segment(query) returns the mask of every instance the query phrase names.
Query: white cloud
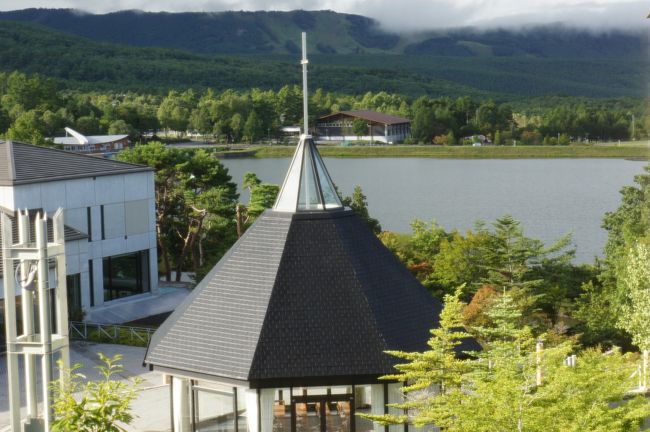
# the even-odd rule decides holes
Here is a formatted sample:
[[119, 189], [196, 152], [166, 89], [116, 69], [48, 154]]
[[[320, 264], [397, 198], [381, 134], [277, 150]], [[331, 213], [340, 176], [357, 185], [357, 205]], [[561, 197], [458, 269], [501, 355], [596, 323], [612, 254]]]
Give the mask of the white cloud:
[[2, 10], [22, 9], [27, 7], [76, 8], [98, 13], [127, 9], [139, 9], [149, 11], [198, 11], [202, 12], [232, 10], [291, 10], [295, 9], [318, 10], [329, 9], [341, 12], [355, 13], [376, 18], [386, 29], [414, 31], [430, 29], [469, 26], [484, 28], [505, 27], [521, 27], [540, 24], [560, 23], [599, 30], [646, 28], [650, 23], [646, 18], [650, 8], [649, 2], [632, 0], [417, 0], [324, 0], [320, 1], [294, 0], [202, 0], [198, 1], [166, 0], [3, 0], [0, 4]]

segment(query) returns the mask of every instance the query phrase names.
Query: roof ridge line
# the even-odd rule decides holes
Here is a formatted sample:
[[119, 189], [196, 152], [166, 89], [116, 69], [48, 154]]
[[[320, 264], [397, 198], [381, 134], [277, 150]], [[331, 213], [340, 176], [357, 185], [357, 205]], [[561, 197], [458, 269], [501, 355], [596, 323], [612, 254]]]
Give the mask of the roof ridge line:
[[[46, 151], [50, 151], [59, 153], [63, 153], [70, 156], [75, 157], [86, 158], [90, 158], [94, 160], [100, 160], [105, 159], [93, 155], [69, 151], [64, 150], [52, 147], [45, 146], [41, 146], [33, 144], [17, 141], [14, 143], [25, 146], [38, 148]], [[136, 164], [128, 162], [121, 161], [116, 159], [110, 159], [110, 161], [116, 163], [130, 166], [134, 167], [138, 167], [151, 168], [146, 165]]]

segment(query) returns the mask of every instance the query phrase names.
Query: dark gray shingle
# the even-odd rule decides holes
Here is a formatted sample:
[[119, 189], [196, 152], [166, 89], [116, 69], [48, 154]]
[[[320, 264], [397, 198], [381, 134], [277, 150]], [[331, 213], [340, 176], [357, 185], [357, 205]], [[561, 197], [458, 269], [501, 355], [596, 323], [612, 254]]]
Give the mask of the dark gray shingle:
[[266, 211], [200, 284], [195, 291], [155, 334], [145, 361], [153, 365], [221, 377], [250, 381], [254, 387], [306, 385], [334, 380], [355, 383], [361, 378], [372, 380], [391, 371], [395, 360], [383, 352], [389, 350], [417, 351], [425, 349], [431, 328], [437, 327], [441, 305], [403, 266], [351, 210], [292, 213]]
[[145, 171], [152, 171], [150, 167], [126, 163], [95, 156], [92, 156], [22, 143], [9, 141], [0, 141], [0, 186], [6, 186], [60, 180]]
[[153, 337], [145, 360], [151, 364], [230, 378], [246, 380], [248, 375], [272, 290], [291, 219], [288, 213], [262, 216], [230, 250], [158, 330]]

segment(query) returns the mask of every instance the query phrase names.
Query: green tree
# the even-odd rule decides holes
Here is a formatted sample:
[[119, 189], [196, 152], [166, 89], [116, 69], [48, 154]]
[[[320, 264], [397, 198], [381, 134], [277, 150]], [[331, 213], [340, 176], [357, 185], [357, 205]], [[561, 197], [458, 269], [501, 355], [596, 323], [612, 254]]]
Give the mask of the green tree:
[[162, 127], [168, 130], [174, 130], [182, 135], [188, 128], [190, 115], [194, 102], [194, 96], [192, 91], [190, 90], [180, 94], [172, 89], [162, 101], [157, 111], [157, 117]]
[[124, 120], [119, 119], [114, 121], [110, 124], [108, 129], [108, 133], [116, 135], [121, 134], [134, 135], [135, 131], [133, 127], [125, 122]]
[[[447, 295], [444, 299], [444, 307], [440, 315], [440, 326], [431, 330], [431, 337], [428, 341], [428, 349], [423, 352], [388, 351], [387, 353], [401, 360], [395, 367], [396, 373], [384, 376], [383, 380], [408, 383], [402, 390], [406, 396], [406, 402], [395, 406], [405, 409], [410, 415], [390, 415], [378, 416], [369, 415], [363, 416], [384, 424], [391, 424], [411, 422], [417, 425], [432, 424], [439, 426], [447, 426], [447, 421], [449, 406], [455, 406], [463, 400], [468, 374], [471, 370], [471, 363], [469, 359], [460, 359], [458, 353], [461, 342], [471, 336], [463, 329], [462, 316], [463, 304], [460, 300], [460, 289], [453, 295]], [[421, 397], [422, 391], [431, 396], [434, 392], [437, 396]], [[419, 393], [419, 397], [408, 397]]]
[[91, 112], [91, 114], [79, 117], [77, 119], [75, 123], [75, 129], [81, 133], [86, 135], [97, 134], [101, 132], [101, 127], [99, 118], [95, 116], [94, 112]]
[[632, 343], [639, 347], [643, 352], [643, 369], [642, 373], [643, 387], [647, 388], [648, 353], [650, 349], [650, 247], [643, 243], [637, 243], [629, 252], [626, 260], [627, 264], [619, 278], [620, 291], [625, 293], [627, 298], [622, 307], [622, 313], [619, 317], [617, 325], [628, 333], [632, 339]]
[[96, 366], [102, 379], [89, 381], [86, 376], [78, 372], [82, 365], [76, 364], [70, 369], [63, 368], [59, 362], [61, 379], [50, 383], [53, 395], [53, 416], [52, 431], [57, 432], [112, 432], [127, 431], [121, 425], [127, 425], [134, 419], [131, 410], [131, 402], [137, 397], [137, 388], [141, 382], [138, 378], [127, 381], [116, 380], [115, 376], [125, 372], [118, 362], [123, 358], [119, 354], [110, 358], [98, 352], [99, 359], [103, 364]]
[[363, 119], [358, 119], [360, 118], [356, 119], [352, 122], [352, 133], [358, 138], [367, 134], [368, 134], [368, 123]]
[[282, 125], [294, 125], [299, 124], [303, 115], [302, 108], [302, 90], [297, 86], [287, 86], [285, 85], [278, 91], [275, 110]]
[[238, 204], [236, 217], [237, 227], [237, 233], [239, 238], [247, 228], [267, 209], [272, 207], [276, 199], [279, 192], [279, 186], [275, 184], [271, 184], [263, 183], [253, 172], [248, 172], [244, 174], [242, 187], [249, 190], [249, 201], [248, 205]]
[[258, 138], [263, 134], [262, 129], [262, 122], [258, 116], [255, 110], [250, 112], [244, 125], [243, 132], [244, 136], [248, 138], [251, 145], [257, 137]]
[[395, 381], [409, 383], [403, 390], [406, 401], [391, 406], [406, 410], [406, 415], [368, 416], [383, 424], [411, 422], [417, 426], [435, 425], [448, 432], [501, 431], [559, 432], [570, 431], [620, 431], [637, 430], [645, 417], [650, 414], [650, 405], [643, 396], [630, 397], [628, 393], [634, 384], [631, 374], [635, 367], [630, 355], [623, 355], [617, 350], [606, 353], [596, 350], [588, 350], [579, 355], [575, 366], [565, 366], [565, 358], [575, 350], [569, 341], [538, 351], [530, 329], [519, 325], [521, 313], [513, 299], [507, 294], [500, 295], [490, 309], [491, 325], [474, 330], [484, 342], [483, 350], [476, 353], [474, 358], [459, 360], [456, 348], [466, 333], [462, 331], [462, 323], [458, 317], [463, 307], [458, 292], [454, 297], [447, 297], [439, 328], [433, 330], [429, 345], [430, 349], [422, 353], [390, 353], [403, 360], [396, 367], [397, 373], [383, 378]]
[[626, 294], [626, 301], [623, 305], [621, 315], [618, 321], [618, 325], [632, 336], [632, 342], [644, 351], [650, 350], [650, 249], [647, 244], [639, 243], [629, 250], [626, 260], [627, 264], [619, 278], [620, 290]]
[[183, 270], [190, 269], [196, 272], [203, 266], [214, 264], [234, 241], [235, 208], [238, 196], [235, 186], [227, 170], [215, 157], [203, 150], [188, 151], [165, 147], [161, 142], [153, 142], [146, 145], [140, 145], [120, 153], [118, 157], [122, 161], [152, 166], [155, 170], [155, 186], [157, 218], [158, 244], [164, 271], [167, 279], [171, 279], [172, 268], [176, 271], [176, 280], [179, 281]]
[[483, 255], [489, 240], [489, 234], [480, 230], [476, 232], [469, 230], [463, 235], [455, 231], [447, 238], [442, 239], [439, 246], [439, 252], [432, 259], [432, 268], [434, 272], [431, 276], [431, 281], [435, 280], [435, 285], [439, 286], [441, 291], [449, 293], [458, 286], [463, 285], [469, 287], [470, 292], [474, 291], [474, 285], [487, 277], [487, 271], [484, 265]]
[[235, 142], [239, 141], [242, 135], [243, 129], [242, 121], [242, 117], [239, 113], [235, 113], [231, 118], [229, 124], [229, 128], [232, 133], [232, 138]]
[[497, 130], [494, 134], [494, 139], [493, 141], [494, 145], [501, 145], [503, 144], [502, 135], [500, 130]]
[[381, 226], [378, 220], [369, 215], [367, 199], [359, 185], [356, 185], [351, 196], [342, 198], [342, 204], [351, 208], [364, 222], [375, 234], [379, 234], [381, 231]]
[[621, 316], [623, 305], [629, 301], [622, 281], [628, 270], [628, 255], [640, 240], [647, 239], [650, 235], [650, 166], [645, 166], [645, 173], [635, 177], [636, 186], [625, 186], [621, 191], [621, 203], [615, 211], [607, 213], [603, 220], [603, 226], [608, 232], [608, 238], [605, 248], [605, 259], [597, 262], [597, 278], [590, 283], [583, 285], [583, 292], [576, 306], [576, 317], [580, 319], [584, 342], [590, 344], [615, 344], [627, 346], [629, 341], [616, 325], [617, 317]]
[[45, 137], [43, 128], [43, 124], [40, 113], [35, 110], [29, 110], [19, 115], [7, 132], [7, 138], [28, 143], [41, 145], [45, 143]]

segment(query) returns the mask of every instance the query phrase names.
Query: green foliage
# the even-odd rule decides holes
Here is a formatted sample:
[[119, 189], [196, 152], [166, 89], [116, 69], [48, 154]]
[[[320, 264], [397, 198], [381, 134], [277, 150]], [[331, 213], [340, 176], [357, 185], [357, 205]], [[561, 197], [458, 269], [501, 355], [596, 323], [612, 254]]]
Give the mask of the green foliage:
[[44, 133], [40, 116], [38, 112], [34, 110], [30, 110], [20, 114], [9, 128], [6, 133], [7, 138], [14, 140], [37, 144], [43, 144], [45, 140]]
[[78, 363], [70, 369], [63, 368], [60, 361], [59, 366], [61, 379], [50, 384], [53, 394], [53, 404], [54, 420], [51, 429], [56, 432], [117, 432], [126, 430], [121, 424], [127, 425], [133, 420], [130, 405], [137, 395], [137, 388], [141, 381], [137, 378], [126, 382], [116, 380], [115, 376], [125, 371], [118, 362], [123, 358], [120, 354], [110, 358], [98, 352], [99, 358], [103, 364], [95, 367], [99, 370], [102, 379], [89, 381], [86, 376], [78, 372], [82, 366]]
[[[473, 330], [485, 340], [484, 349], [468, 359], [459, 358], [456, 351], [459, 343], [468, 334], [462, 330], [460, 290], [453, 296], [447, 296], [439, 328], [433, 329], [428, 350], [421, 353], [389, 352], [405, 362], [396, 365], [397, 373], [383, 377], [389, 380], [410, 383], [403, 388], [405, 402], [389, 405], [407, 411], [405, 415], [366, 416], [382, 424], [411, 423], [418, 427], [434, 425], [450, 432], [489, 431], [619, 431], [638, 430], [644, 418], [650, 415], [650, 405], [644, 396], [629, 397], [628, 393], [635, 383], [631, 375], [636, 368], [631, 355], [623, 355], [617, 350], [605, 353], [595, 349], [586, 350], [577, 357], [576, 367], [565, 366], [564, 359], [575, 350], [570, 341], [551, 346], [538, 353], [530, 328], [519, 326], [521, 313], [512, 297], [505, 293], [497, 298], [488, 312], [493, 324]], [[537, 382], [538, 371], [542, 373], [542, 383]]]
[[369, 134], [369, 130], [368, 123], [363, 119], [355, 119], [352, 123], [352, 130], [353, 134], [359, 137]]
[[378, 220], [370, 216], [367, 206], [368, 206], [367, 199], [359, 185], [356, 185], [351, 196], [342, 198], [342, 204], [351, 208], [364, 222], [375, 234], [379, 234], [381, 231], [381, 226]]
[[243, 135], [248, 138], [248, 140], [251, 144], [263, 134], [262, 122], [256, 112], [253, 109], [248, 116], [243, 129]]
[[[121, 91], [100, 93], [57, 90], [51, 80], [35, 75], [31, 77], [17, 72], [0, 73], [0, 132], [10, 138], [43, 144], [47, 138], [63, 134], [64, 126], [71, 126], [85, 134], [126, 133], [135, 138], [162, 128], [181, 136], [188, 132], [199, 133], [223, 142], [255, 141], [265, 137], [277, 137], [280, 126], [298, 124], [302, 119], [301, 89], [296, 86], [285, 86], [276, 91], [255, 88], [243, 91], [227, 90], [219, 93], [210, 88], [195, 94], [194, 90], [168, 90], [165, 97], [154, 94], [140, 94]], [[639, 120], [645, 116], [641, 104], [629, 101], [610, 101], [594, 103], [581, 100], [577, 104], [570, 100], [559, 101], [565, 109], [558, 112], [552, 108], [532, 113], [513, 112], [509, 105], [496, 103], [490, 100], [478, 101], [465, 96], [454, 100], [447, 97], [421, 97], [411, 103], [406, 97], [381, 91], [377, 93], [368, 92], [354, 96], [317, 89], [310, 98], [311, 123], [319, 116], [343, 109], [368, 109], [413, 118], [413, 139], [422, 143], [452, 145], [478, 134], [493, 136], [505, 144], [513, 137], [526, 144], [567, 144], [572, 141], [600, 138], [618, 138], [626, 136], [604, 126], [620, 122], [628, 131], [633, 113]], [[560, 135], [560, 140], [555, 139], [556, 131], [549, 139], [546, 123], [559, 121], [562, 116], [573, 116], [574, 108], [582, 113], [580, 128], [571, 128], [569, 119], [561, 123], [571, 130]], [[515, 157], [521, 153], [514, 148], [486, 148], [476, 152], [466, 151], [456, 157]], [[529, 157], [580, 156], [574, 148], [558, 151], [527, 152]], [[588, 147], [587, 156], [618, 156], [609, 149]], [[367, 126], [363, 120], [357, 120], [355, 133], [367, 135]], [[626, 148], [613, 148], [626, 157], [639, 155]], [[638, 120], [635, 134], [642, 136], [648, 134]], [[444, 158], [443, 149], [436, 149], [436, 154]]]
[[[431, 330], [431, 337], [428, 342], [429, 349], [423, 352], [409, 352], [389, 351], [388, 354], [393, 355], [403, 361], [395, 366], [397, 373], [382, 377], [386, 380], [408, 383], [402, 390], [407, 394], [430, 390], [432, 386], [440, 389], [440, 396], [436, 398], [417, 398], [410, 399], [403, 405], [398, 406], [423, 415], [427, 409], [426, 417], [441, 415], [445, 405], [458, 403], [463, 396], [463, 386], [467, 383], [466, 376], [470, 371], [471, 364], [469, 360], [462, 360], [458, 358], [457, 351], [462, 341], [471, 336], [462, 328], [462, 309], [464, 305], [460, 300], [460, 289], [453, 295], [446, 295], [445, 300], [445, 305], [440, 315], [440, 326]], [[401, 423], [411, 420], [417, 425], [424, 423], [419, 419], [411, 419], [407, 416], [385, 415], [387, 416], [365, 416], [384, 424]]]
[[249, 202], [246, 208], [246, 219], [244, 223], [249, 225], [267, 209], [272, 207], [276, 199], [279, 192], [279, 185], [264, 183], [252, 172], [248, 172], [244, 174], [242, 187], [249, 189]]
[[546, 247], [541, 241], [524, 236], [521, 224], [510, 216], [504, 216], [493, 223], [491, 229], [483, 223], [477, 223], [475, 230], [469, 230], [464, 235], [455, 231], [448, 234], [434, 222], [428, 224], [417, 220], [412, 223], [412, 235], [404, 241], [396, 242], [388, 235], [382, 235], [381, 239], [389, 246], [418, 279], [438, 297], [454, 292], [456, 286], [465, 285], [464, 299], [468, 301], [480, 287], [491, 287], [495, 292], [508, 292], [526, 314], [522, 319], [534, 327], [537, 333], [549, 328], [558, 321], [571, 302], [580, 295], [579, 285], [593, 277], [591, 269], [571, 265], [574, 251], [569, 248], [570, 236], [565, 236], [552, 245]]
[[619, 317], [617, 325], [631, 335], [632, 342], [642, 350], [646, 351], [650, 350], [650, 247], [643, 243], [638, 243], [630, 250], [626, 259], [626, 264], [619, 279], [619, 290], [626, 294], [626, 300], [622, 307], [622, 312]]
[[[636, 186], [626, 186], [621, 191], [621, 203], [618, 209], [605, 215], [602, 226], [608, 231], [608, 239], [605, 249], [605, 258], [598, 268], [597, 278], [589, 284], [583, 286], [583, 293], [576, 308], [576, 316], [583, 322], [584, 338], [585, 343], [595, 343], [616, 344], [626, 346], [629, 342], [619, 329], [631, 330], [622, 324], [618, 329], [616, 324], [624, 315], [624, 309], [630, 312], [630, 305], [631, 273], [640, 269], [630, 266], [636, 262], [634, 257], [639, 243], [645, 243], [650, 236], [650, 167], [645, 167], [646, 173], [635, 177]], [[636, 287], [632, 292], [637, 293], [643, 287]], [[638, 336], [635, 343], [640, 343]]]

